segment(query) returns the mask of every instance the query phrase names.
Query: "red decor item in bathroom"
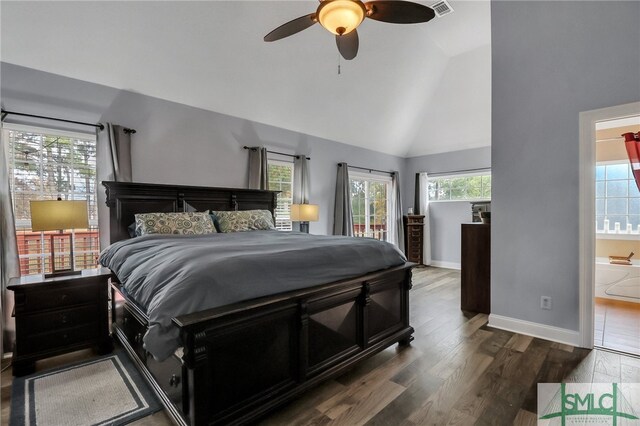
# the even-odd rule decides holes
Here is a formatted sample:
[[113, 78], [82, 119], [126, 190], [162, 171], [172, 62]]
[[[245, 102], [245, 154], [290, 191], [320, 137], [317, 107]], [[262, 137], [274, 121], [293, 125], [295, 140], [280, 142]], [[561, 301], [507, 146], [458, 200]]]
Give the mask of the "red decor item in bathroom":
[[629, 132], [622, 135], [625, 139], [625, 146], [627, 151], [635, 181], [640, 191], [640, 132], [636, 133]]

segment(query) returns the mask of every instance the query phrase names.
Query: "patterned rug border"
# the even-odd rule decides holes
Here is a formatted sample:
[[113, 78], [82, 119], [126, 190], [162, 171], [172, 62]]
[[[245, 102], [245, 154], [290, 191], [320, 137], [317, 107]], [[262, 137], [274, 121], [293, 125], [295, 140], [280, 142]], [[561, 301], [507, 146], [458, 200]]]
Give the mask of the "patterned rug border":
[[[138, 389], [141, 395], [147, 403], [148, 407], [133, 412], [123, 413], [116, 418], [99, 423], [93, 426], [103, 425], [116, 426], [125, 425], [161, 410], [162, 406], [155, 394], [149, 387], [139, 371], [135, 367], [123, 349], [117, 348], [112, 353], [54, 368], [37, 372], [30, 375], [19, 377], [14, 377], [11, 392], [11, 406], [9, 426], [25, 426], [36, 425], [35, 418], [31, 420], [30, 425], [25, 424], [26, 411], [25, 404], [25, 384], [34, 378], [40, 378], [100, 362], [113, 358], [114, 366], [122, 376], [123, 372], [115, 361], [118, 361], [131, 381]], [[131, 390], [131, 384], [124, 381], [127, 387]], [[138, 399], [133, 391], [132, 396]]]

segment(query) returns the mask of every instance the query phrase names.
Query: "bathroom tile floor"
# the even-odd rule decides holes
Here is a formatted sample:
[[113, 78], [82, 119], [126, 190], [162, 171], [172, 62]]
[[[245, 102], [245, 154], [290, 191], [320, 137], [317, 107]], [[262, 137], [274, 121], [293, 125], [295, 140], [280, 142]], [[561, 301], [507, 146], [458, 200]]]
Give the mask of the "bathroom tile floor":
[[609, 299], [595, 298], [595, 345], [602, 347], [636, 355], [640, 355], [640, 303], [634, 303], [619, 301]]

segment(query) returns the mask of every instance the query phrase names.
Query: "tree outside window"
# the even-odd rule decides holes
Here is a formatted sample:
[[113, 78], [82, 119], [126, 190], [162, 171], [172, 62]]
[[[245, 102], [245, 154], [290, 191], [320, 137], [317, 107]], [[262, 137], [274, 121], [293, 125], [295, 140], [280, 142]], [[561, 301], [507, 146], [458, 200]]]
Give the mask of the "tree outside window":
[[358, 174], [352, 173], [350, 180], [354, 234], [357, 237], [367, 237], [385, 241], [388, 239], [388, 229], [389, 217], [388, 215], [391, 178], [379, 177], [359, 176]]
[[291, 205], [293, 201], [293, 179], [294, 163], [268, 159], [268, 168], [269, 190], [280, 191], [277, 197], [277, 204], [275, 212], [276, 229], [284, 231], [292, 231], [291, 210]]

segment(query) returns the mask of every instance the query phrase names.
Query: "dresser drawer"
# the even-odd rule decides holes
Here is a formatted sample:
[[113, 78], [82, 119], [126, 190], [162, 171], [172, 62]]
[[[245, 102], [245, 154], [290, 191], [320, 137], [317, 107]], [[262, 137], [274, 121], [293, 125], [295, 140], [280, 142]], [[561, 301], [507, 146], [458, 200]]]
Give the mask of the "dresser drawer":
[[75, 344], [82, 343], [88, 340], [97, 339], [99, 334], [98, 322], [93, 322], [79, 327], [64, 329], [57, 331], [48, 333], [36, 334], [27, 337], [18, 343], [18, 353], [31, 353], [44, 352]]
[[74, 305], [85, 304], [98, 300], [100, 294], [95, 290], [95, 286], [69, 286], [62, 288], [53, 288], [50, 290], [29, 291], [24, 293], [24, 311], [29, 313], [48, 309], [61, 308]]
[[29, 314], [25, 315], [24, 320], [21, 324], [21, 331], [29, 335], [47, 332], [54, 332], [62, 329], [71, 328], [90, 323], [94, 320], [98, 309], [96, 305], [85, 305], [63, 310], [51, 311], [39, 314]]

